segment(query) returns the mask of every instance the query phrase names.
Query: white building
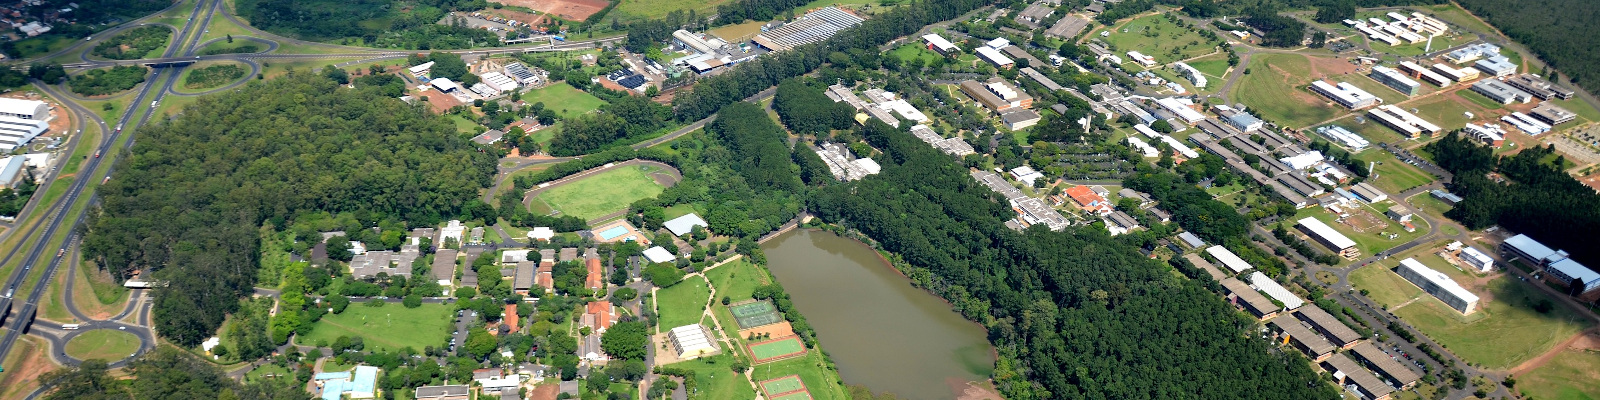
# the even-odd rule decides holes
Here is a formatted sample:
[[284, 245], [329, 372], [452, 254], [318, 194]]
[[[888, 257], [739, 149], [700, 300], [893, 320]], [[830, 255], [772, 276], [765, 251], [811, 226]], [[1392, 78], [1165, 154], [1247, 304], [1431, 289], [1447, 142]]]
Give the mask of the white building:
[[1313, 150], [1294, 156], [1281, 158], [1280, 161], [1287, 165], [1294, 170], [1301, 170], [1312, 167], [1323, 162], [1323, 155], [1318, 151]]
[[668, 339], [679, 360], [691, 360], [702, 356], [717, 354], [719, 350], [714, 342], [709, 339], [710, 336], [704, 326], [697, 324], [675, 327], [669, 331]]
[[1186, 78], [1190, 80], [1196, 88], [1204, 88], [1208, 83], [1207, 78], [1198, 70], [1186, 63], [1182, 62], [1177, 62], [1172, 65]]
[[1283, 304], [1285, 310], [1293, 310], [1302, 306], [1306, 303], [1292, 292], [1282, 286], [1260, 271], [1251, 273], [1250, 278], [1251, 286]]
[[1185, 122], [1192, 124], [1201, 120], [1206, 119], [1204, 115], [1195, 110], [1183, 101], [1176, 98], [1169, 97], [1155, 100], [1157, 104], [1168, 111], [1176, 115]]
[[425, 63], [410, 67], [409, 71], [413, 76], [418, 77], [426, 76], [430, 71], [432, 66], [436, 64], [434, 63], [436, 62], [430, 61]]
[[446, 226], [440, 229], [438, 244], [441, 248], [447, 240], [453, 240], [458, 244], [465, 244], [464, 239], [466, 228], [459, 220], [452, 220], [447, 222]]
[[1312, 91], [1319, 93], [1350, 109], [1360, 109], [1379, 104], [1382, 100], [1366, 91], [1346, 82], [1340, 82], [1336, 85], [1330, 84], [1322, 80], [1313, 81], [1310, 87]]
[[1479, 297], [1462, 287], [1446, 275], [1431, 269], [1412, 258], [1408, 258], [1401, 261], [1396, 271], [1399, 275], [1456, 310], [1464, 314], [1470, 314], [1475, 310]]
[[1241, 273], [1252, 268], [1252, 266], [1224, 247], [1217, 245], [1206, 249], [1206, 252], [1214, 258], [1220, 263], [1231, 270], [1235, 273]]
[[0, 97], [0, 116], [13, 117], [22, 119], [41, 120], [45, 120], [49, 119], [49, 115], [50, 106], [43, 101], [8, 98]]
[[997, 68], [1002, 69], [1010, 68], [1014, 66], [1014, 61], [996, 49], [989, 47], [979, 47], [974, 51], [979, 57], [992, 64]]
[[428, 83], [441, 92], [448, 93], [454, 91], [459, 90], [460, 86], [447, 78], [440, 77], [442, 78], [435, 78]]
[[665, 263], [674, 261], [677, 258], [671, 252], [660, 246], [655, 246], [643, 251], [642, 255], [646, 257], [651, 263]]
[[47, 121], [41, 120], [20, 118], [8, 115], [0, 117], [0, 151], [8, 152], [24, 146], [31, 141], [48, 130], [49, 125]]
[[1131, 58], [1129, 59], [1133, 61], [1147, 67], [1156, 65], [1155, 59], [1151, 56], [1145, 55], [1137, 51], [1129, 51], [1125, 53]]
[[1024, 165], [1013, 169], [1009, 172], [1016, 180], [1025, 184], [1030, 185], [1034, 184], [1036, 180], [1044, 178], [1043, 174], [1034, 170], [1031, 166]]
[[939, 35], [934, 33], [931, 33], [922, 37], [928, 45], [929, 49], [933, 50], [947, 56], [961, 50], [958, 46]]
[[1462, 249], [1458, 255], [1459, 260], [1482, 272], [1488, 272], [1493, 269], [1494, 261], [1490, 256], [1480, 251], [1473, 247], [1467, 246]]
[[1127, 139], [1131, 146], [1140, 151], [1144, 157], [1158, 157], [1160, 151], [1146, 142], [1136, 137], [1130, 136]]
[[520, 86], [515, 80], [499, 72], [492, 72], [492, 71], [480, 75], [482, 82], [502, 92], [507, 92], [515, 90]]
[[705, 228], [709, 226], [707, 222], [693, 212], [668, 221], [663, 224], [674, 236], [681, 236], [685, 234], [690, 233], [695, 226]]
[[1359, 255], [1359, 251], [1356, 247], [1356, 243], [1350, 239], [1314, 217], [1307, 217], [1298, 221], [1298, 227], [1316, 241], [1347, 258], [1351, 258]]

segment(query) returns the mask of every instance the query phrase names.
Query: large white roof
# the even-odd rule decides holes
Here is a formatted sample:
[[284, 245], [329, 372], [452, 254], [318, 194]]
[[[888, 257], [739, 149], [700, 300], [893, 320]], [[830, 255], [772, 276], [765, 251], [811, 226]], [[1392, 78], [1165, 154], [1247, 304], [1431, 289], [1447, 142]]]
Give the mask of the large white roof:
[[0, 113], [13, 114], [33, 115], [39, 111], [40, 107], [45, 107], [46, 103], [36, 100], [29, 100], [12, 98], [0, 97]]
[[642, 253], [647, 259], [653, 263], [660, 263], [671, 262], [676, 259], [676, 258], [671, 252], [660, 246], [655, 246], [646, 250]]
[[1456, 282], [1444, 274], [1428, 267], [1412, 258], [1408, 258], [1400, 261], [1400, 267], [1408, 269], [1449, 293], [1453, 296], [1468, 303], [1473, 303], [1478, 301], [1479, 297], [1462, 287]]
[[1252, 268], [1252, 266], [1230, 251], [1222, 246], [1216, 245], [1205, 250], [1225, 266], [1237, 273], [1239, 273]]
[[687, 233], [691, 232], [694, 226], [708, 227], [708, 223], [695, 213], [690, 213], [665, 222], [663, 225], [676, 236], [680, 236]]
[[1294, 310], [1304, 305], [1304, 301], [1294, 294], [1261, 272], [1258, 271], [1251, 274], [1250, 278], [1252, 286], [1278, 301], [1283, 303], [1285, 309]]
[[1355, 242], [1314, 217], [1307, 217], [1298, 221], [1299, 224], [1306, 227], [1314, 234], [1321, 237], [1338, 250], [1342, 250], [1356, 245]]

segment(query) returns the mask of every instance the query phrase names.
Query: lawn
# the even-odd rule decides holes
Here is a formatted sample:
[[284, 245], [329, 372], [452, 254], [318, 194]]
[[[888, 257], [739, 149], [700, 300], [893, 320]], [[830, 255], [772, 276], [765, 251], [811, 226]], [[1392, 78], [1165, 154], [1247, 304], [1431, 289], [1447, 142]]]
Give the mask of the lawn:
[[700, 16], [714, 15], [715, 6], [729, 2], [725, 0], [642, 0], [640, 1], [623, 1], [614, 8], [612, 16], [620, 13], [624, 20], [653, 19], [663, 19], [669, 12], [681, 10], [693, 10]]
[[914, 42], [902, 46], [889, 53], [903, 62], [907, 62], [916, 59], [920, 59], [926, 64], [935, 62], [942, 57], [939, 53], [929, 50], [918, 42]]
[[120, 360], [127, 357], [137, 351], [140, 343], [136, 335], [123, 331], [104, 329], [97, 329], [84, 332], [67, 343], [65, 350], [68, 355], [81, 360], [100, 359], [109, 362]]
[[741, 300], [750, 299], [755, 288], [770, 281], [766, 274], [766, 271], [741, 259], [720, 266], [705, 272], [705, 276], [710, 279], [717, 291], [718, 298], [727, 297], [736, 302]]
[[1468, 100], [1474, 104], [1485, 109], [1501, 109], [1505, 106], [1472, 90], [1461, 90], [1456, 92], [1457, 95]]
[[731, 371], [730, 366], [734, 361], [734, 357], [725, 354], [672, 364], [672, 367], [689, 369], [696, 372], [698, 390], [701, 392], [699, 398], [714, 399], [752, 399], [756, 397], [756, 393], [744, 377]]
[[1213, 78], [1220, 79], [1225, 76], [1226, 72], [1229, 67], [1226, 55], [1218, 55], [1203, 57], [1203, 58], [1188, 62], [1190, 66]]
[[679, 204], [665, 208], [665, 218], [669, 220], [692, 213], [699, 213], [704, 214], [704, 213], [695, 208], [693, 204], [684, 203], [686, 204]]
[[1463, 28], [1480, 33], [1489, 34], [1495, 32], [1490, 26], [1473, 16], [1468, 12], [1452, 4], [1419, 7], [1413, 7], [1420, 11], [1442, 21], [1452, 25], [1452, 29]]
[[1306, 127], [1333, 118], [1347, 111], [1340, 106], [1331, 105], [1329, 101], [1305, 88], [1312, 80], [1309, 61], [1305, 56], [1293, 54], [1258, 54], [1253, 56], [1249, 68], [1250, 73], [1241, 79], [1233, 94], [1233, 99], [1250, 107], [1262, 118], [1295, 128]]
[[1129, 51], [1138, 51], [1155, 59], [1157, 63], [1163, 64], [1204, 55], [1213, 52], [1218, 42], [1211, 41], [1203, 37], [1195, 30], [1179, 26], [1168, 20], [1165, 15], [1152, 15], [1133, 20], [1120, 27], [1105, 38], [1106, 42], [1113, 46], [1113, 50], [1119, 54]]
[[839, 383], [839, 378], [837, 372], [829, 368], [823, 360], [822, 352], [813, 349], [804, 356], [760, 365], [752, 367], [752, 373], [751, 378], [757, 382], [779, 378], [790, 375], [799, 375], [804, 384], [814, 399], [848, 399]]
[[606, 104], [606, 102], [592, 95], [578, 90], [565, 82], [561, 82], [538, 89], [523, 93], [522, 100], [530, 104], [544, 102], [545, 107], [555, 111], [563, 119], [570, 118], [590, 112]]
[[60, 35], [54, 35], [48, 34], [46, 35], [33, 37], [20, 40], [14, 42], [19, 55], [18, 59], [26, 59], [61, 50], [73, 44], [77, 38], [67, 37]]
[[657, 290], [657, 305], [660, 317], [658, 326], [665, 331], [676, 327], [695, 324], [700, 322], [706, 308], [708, 299], [711, 294], [707, 281], [701, 277], [690, 277], [668, 288]]
[[[1382, 99], [1382, 104], [1396, 104], [1411, 98], [1409, 96], [1381, 83], [1366, 75], [1358, 76], [1347, 76], [1343, 77], [1344, 81], [1356, 86]], [[1419, 90], [1419, 94], [1424, 93], [1424, 90]]]
[[1568, 350], [1555, 357], [1543, 366], [1518, 376], [1517, 388], [1530, 398], [1549, 399], [1600, 399], [1600, 385], [1595, 384], [1600, 378], [1600, 352], [1589, 350]]
[[587, 220], [597, 218], [626, 209], [628, 205], [640, 199], [653, 197], [665, 190], [648, 175], [655, 171], [655, 167], [629, 167], [613, 168], [613, 169], [569, 183], [552, 188], [539, 194], [536, 198], [549, 205], [552, 209]]
[[1600, 121], [1600, 110], [1596, 109], [1580, 99], [1576, 98], [1564, 100], [1549, 100], [1548, 102], [1568, 110], [1578, 115], [1578, 118], [1592, 122]]
[[[1356, 242], [1358, 249], [1365, 255], [1372, 255], [1394, 247], [1420, 237], [1428, 231], [1429, 227], [1419, 219], [1413, 219], [1413, 223], [1416, 227], [1416, 232], [1405, 232], [1400, 225], [1390, 220], [1372, 207], [1364, 207], [1360, 210], [1370, 213], [1382, 222], [1385, 227], [1369, 229], [1368, 233], [1358, 233], [1351, 226], [1335, 221], [1336, 216], [1321, 207], [1312, 207], [1299, 211], [1293, 218], [1297, 220], [1310, 216], [1314, 216], [1329, 226]], [[1386, 232], [1399, 235], [1394, 239], [1390, 239], [1381, 234]]]
[[1405, 190], [1426, 184], [1435, 180], [1434, 176], [1416, 167], [1398, 160], [1393, 154], [1379, 148], [1370, 148], [1360, 153], [1356, 154], [1355, 159], [1370, 163], [1375, 162], [1379, 163], [1373, 168], [1377, 178], [1369, 179], [1370, 183], [1381, 190], [1393, 194], [1399, 194]]
[[271, 363], [267, 363], [259, 366], [246, 373], [246, 381], [258, 382], [266, 376], [271, 375], [275, 379], [290, 376], [288, 369]]
[[377, 307], [368, 307], [363, 304], [353, 304], [341, 314], [328, 314], [316, 323], [312, 333], [296, 338], [297, 343], [311, 344], [323, 339], [332, 344], [339, 336], [362, 336], [368, 349], [394, 351], [407, 347], [419, 351], [427, 346], [444, 344], [451, 330], [451, 308], [441, 304], [425, 304], [417, 308], [406, 308], [397, 303]]
[[[1391, 270], [1392, 265], [1385, 265], [1378, 263], [1374, 263], [1350, 272], [1349, 279], [1357, 289], [1368, 290], [1367, 296], [1382, 307], [1386, 308], [1403, 303], [1423, 294], [1422, 290], [1402, 278]], [[1387, 263], [1394, 264], [1399, 261], [1393, 261]]]
[[[1483, 107], [1468, 99], [1463, 99], [1445, 94], [1406, 104], [1402, 106], [1408, 111], [1413, 108], [1417, 109], [1415, 115], [1441, 127], [1444, 132], [1448, 132], [1462, 128], [1471, 121], [1464, 113], [1469, 111], [1476, 117], [1486, 116], [1491, 108]], [[1470, 90], [1462, 90], [1455, 93], [1470, 93]]]
[[1557, 301], [1528, 283], [1506, 277], [1488, 283], [1488, 296], [1482, 296], [1483, 290], [1476, 291], [1482, 297], [1476, 313], [1464, 316], [1435, 299], [1427, 298], [1393, 312], [1466, 361], [1494, 369], [1509, 368], [1541, 354], [1590, 325], [1588, 321], [1558, 302], [1556, 308], [1545, 315], [1534, 311], [1534, 305], [1542, 301]]

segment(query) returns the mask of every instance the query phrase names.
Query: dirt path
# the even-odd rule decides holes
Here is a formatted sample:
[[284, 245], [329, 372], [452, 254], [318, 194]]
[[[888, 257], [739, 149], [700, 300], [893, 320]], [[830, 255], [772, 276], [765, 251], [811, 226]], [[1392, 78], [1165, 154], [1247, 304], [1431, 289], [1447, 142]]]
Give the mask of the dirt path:
[[1572, 348], [1591, 348], [1600, 347], [1600, 333], [1600, 327], [1594, 327], [1577, 334], [1560, 343], [1548, 351], [1511, 369], [1510, 374], [1514, 376], [1530, 371], [1544, 365], [1560, 354]]

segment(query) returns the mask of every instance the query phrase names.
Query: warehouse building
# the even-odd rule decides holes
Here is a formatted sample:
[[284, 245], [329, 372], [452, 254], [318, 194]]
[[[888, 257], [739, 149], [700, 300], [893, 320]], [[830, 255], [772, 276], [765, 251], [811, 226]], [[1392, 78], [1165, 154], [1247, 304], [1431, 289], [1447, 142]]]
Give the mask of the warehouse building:
[[1336, 348], [1333, 344], [1315, 333], [1309, 328], [1299, 321], [1291, 318], [1275, 318], [1270, 323], [1279, 334], [1283, 343], [1291, 344], [1309, 357], [1315, 362], [1320, 362], [1329, 358]]
[[1493, 269], [1494, 261], [1489, 255], [1471, 246], [1466, 246], [1458, 253], [1457, 258], [1461, 261], [1482, 272], [1489, 272]]
[[1548, 102], [1543, 102], [1527, 113], [1533, 117], [1552, 126], [1572, 121], [1576, 118], [1576, 114], [1565, 109]]
[[1241, 273], [1252, 268], [1252, 266], [1224, 247], [1217, 245], [1206, 249], [1206, 252], [1219, 263], [1231, 270], [1236, 274]]
[[1360, 250], [1356, 248], [1355, 242], [1314, 217], [1306, 217], [1298, 221], [1297, 227], [1311, 238], [1346, 258], [1353, 258], [1360, 255]]
[[0, 117], [0, 151], [10, 152], [25, 145], [48, 130], [49, 125], [47, 121], [21, 118], [8, 115]]
[[832, 6], [822, 8], [807, 14], [798, 20], [756, 35], [752, 40], [757, 44], [772, 51], [780, 51], [787, 50], [803, 45], [828, 39], [840, 31], [860, 24], [865, 21], [857, 16]]
[[1285, 288], [1262, 272], [1256, 271], [1249, 276], [1251, 286], [1264, 293], [1273, 299], [1284, 305], [1284, 310], [1292, 310], [1300, 308], [1305, 302], [1292, 292]]
[[1522, 75], [1506, 80], [1508, 84], [1529, 93], [1538, 98], [1543, 100], [1560, 99], [1571, 99], [1576, 91], [1558, 86], [1534, 74], [1522, 74]]
[[1420, 90], [1421, 85], [1404, 74], [1394, 69], [1382, 66], [1374, 66], [1369, 76], [1375, 80], [1408, 96], [1416, 96]]
[[1570, 286], [1575, 280], [1583, 287], [1577, 291], [1583, 295], [1600, 288], [1600, 274], [1569, 257], [1561, 260], [1553, 262], [1545, 269], [1548, 280]]
[[1000, 117], [1002, 122], [1009, 130], [1016, 131], [1028, 128], [1038, 123], [1043, 118], [1040, 114], [1031, 109], [1019, 108], [1015, 108], [1000, 113]]
[[1296, 317], [1305, 322], [1329, 339], [1331, 343], [1343, 349], [1348, 349], [1354, 347], [1362, 337], [1342, 321], [1325, 310], [1319, 307], [1304, 307], [1294, 312]]
[[1536, 266], [1545, 266], [1557, 261], [1567, 258], [1567, 252], [1554, 250], [1524, 234], [1519, 234], [1502, 242], [1500, 251], [1507, 256], [1521, 258], [1525, 261]]
[[1412, 258], [1408, 258], [1401, 261], [1396, 271], [1399, 275], [1452, 308], [1464, 314], [1469, 314], [1475, 311], [1479, 297], [1462, 287], [1443, 273], [1431, 269]]
[[1472, 90], [1502, 104], [1522, 103], [1526, 103], [1532, 100], [1532, 96], [1528, 93], [1518, 89], [1504, 82], [1493, 79], [1487, 79], [1476, 82], [1471, 86]]
[[1311, 90], [1328, 98], [1345, 107], [1355, 110], [1374, 106], [1381, 102], [1379, 98], [1357, 87], [1346, 82], [1341, 82], [1336, 85], [1330, 84], [1322, 80], [1318, 80], [1311, 83]]
[[1219, 282], [1229, 294], [1229, 301], [1245, 310], [1259, 319], [1267, 319], [1275, 316], [1282, 308], [1248, 285], [1234, 278], [1224, 278]]
[[1426, 135], [1431, 137], [1436, 136], [1441, 132], [1441, 128], [1394, 105], [1381, 105], [1368, 112], [1369, 117], [1401, 133], [1407, 137], [1414, 139]]
[[1507, 57], [1497, 55], [1486, 59], [1477, 61], [1473, 66], [1492, 77], [1503, 77], [1510, 76], [1516, 73], [1518, 68], [1516, 64], [1512, 63]]
[[684, 48], [691, 49], [700, 53], [714, 53], [718, 48], [697, 34], [685, 30], [679, 29], [673, 33], [673, 38]]
[[9, 117], [32, 120], [47, 120], [49, 116], [50, 105], [42, 101], [0, 97], [0, 117]]
[[1353, 153], [1359, 152], [1367, 148], [1371, 143], [1363, 137], [1340, 126], [1334, 125], [1330, 125], [1317, 128], [1316, 132], [1336, 143], [1338, 143], [1349, 149]]
[[996, 77], [982, 83], [973, 80], [963, 81], [960, 85], [962, 90], [971, 97], [993, 111], [1000, 112], [1016, 108], [1032, 108], [1033, 98], [1003, 79]]

